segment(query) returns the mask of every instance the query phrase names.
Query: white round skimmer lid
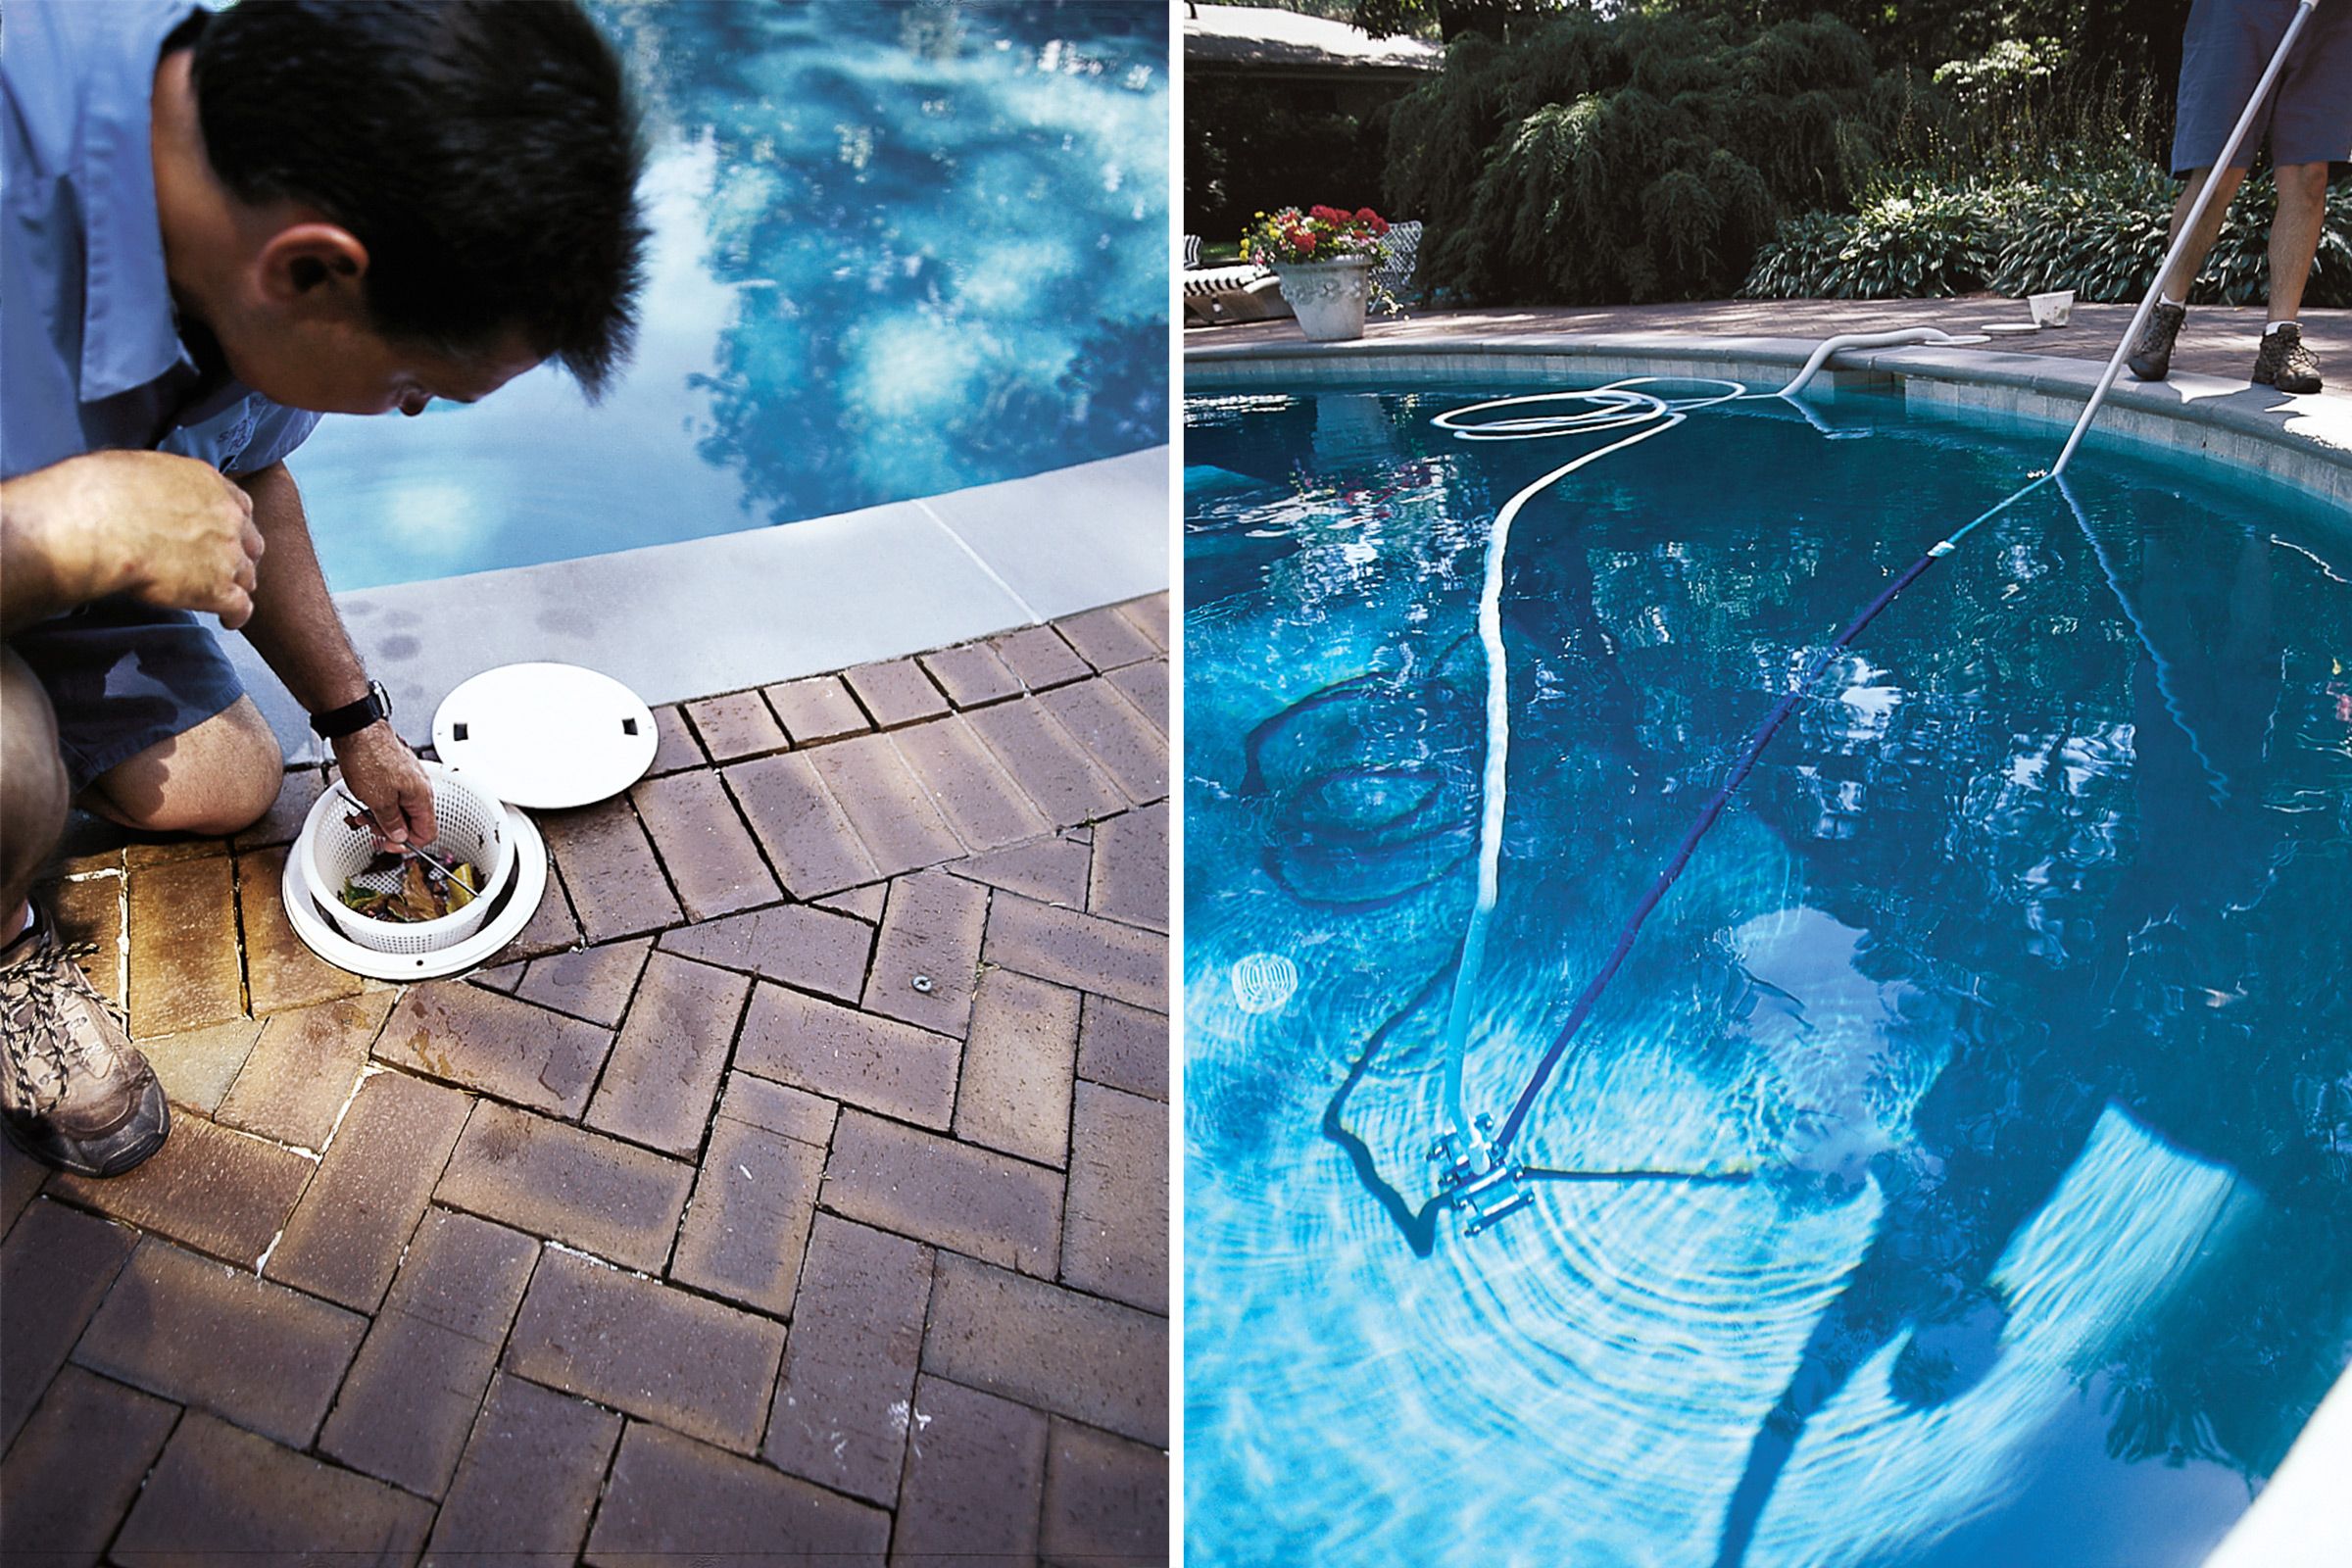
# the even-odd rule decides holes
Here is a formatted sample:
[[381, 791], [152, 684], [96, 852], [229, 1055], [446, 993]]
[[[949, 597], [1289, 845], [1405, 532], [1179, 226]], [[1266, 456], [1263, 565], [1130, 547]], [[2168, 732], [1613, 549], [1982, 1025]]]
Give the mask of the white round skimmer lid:
[[450, 693], [436, 710], [432, 727], [433, 743], [442, 762], [465, 772], [506, 804], [531, 808], [564, 808], [600, 802], [625, 790], [649, 769], [659, 744], [654, 718], [647, 705], [619, 681], [594, 670], [561, 662], [522, 662], [496, 667], [471, 676]]

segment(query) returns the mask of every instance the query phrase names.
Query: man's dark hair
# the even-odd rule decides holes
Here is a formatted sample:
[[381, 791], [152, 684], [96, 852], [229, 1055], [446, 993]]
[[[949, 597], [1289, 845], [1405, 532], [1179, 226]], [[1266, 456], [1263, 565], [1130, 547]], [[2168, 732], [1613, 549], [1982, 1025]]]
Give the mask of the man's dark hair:
[[289, 198], [315, 206], [368, 248], [366, 297], [377, 330], [467, 357], [515, 330], [541, 355], [559, 359], [593, 400], [630, 353], [647, 232], [634, 191], [644, 164], [636, 118], [616, 56], [573, 0], [246, 0], [207, 21], [196, 37], [192, 74], [206, 152], [219, 178], [243, 202]]

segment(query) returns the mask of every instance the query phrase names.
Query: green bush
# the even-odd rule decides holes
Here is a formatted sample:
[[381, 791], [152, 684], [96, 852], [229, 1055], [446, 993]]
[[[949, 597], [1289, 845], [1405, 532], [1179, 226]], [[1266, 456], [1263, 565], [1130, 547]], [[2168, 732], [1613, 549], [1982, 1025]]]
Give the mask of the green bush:
[[1956, 180], [2031, 176], [2059, 170], [2085, 146], [2111, 150], [2106, 157], [2153, 156], [2169, 146], [2171, 92], [2145, 80], [2084, 66], [2057, 40], [2002, 40], [1976, 58], [1947, 60], [1911, 87], [1916, 98], [1895, 134], [1891, 163]]
[[[2036, 183], [2002, 215], [2006, 235], [1990, 284], [1998, 291], [2014, 295], [2073, 288], [2082, 300], [2094, 302], [2138, 301], [2152, 284], [2166, 247], [2170, 213], [2178, 194], [2177, 184], [2152, 166], [2097, 168]], [[2243, 297], [2219, 291], [2213, 279], [2227, 273], [2232, 282], [2244, 282], [2223, 265], [2243, 250], [2249, 200], [2260, 196], [2266, 220], [2271, 206], [2267, 179], [2235, 204], [2192, 300], [2208, 304], [2219, 296], [2240, 304]], [[2267, 266], [2259, 255], [2263, 232], [2254, 232], [2258, 271], [2267, 277]]]
[[[2153, 166], [2120, 162], [2102, 150], [2086, 150], [2061, 172], [1995, 183], [1939, 181], [1924, 174], [1876, 186], [1854, 213], [1811, 212], [1786, 221], [1759, 254], [1740, 293], [1750, 298], [1857, 298], [1939, 297], [1986, 288], [2012, 296], [2071, 288], [2086, 302], [2135, 302], [2144, 296], [2162, 260], [2178, 184]], [[2267, 172], [2250, 179], [2233, 204], [2190, 299], [2199, 303], [2261, 304], [2268, 291], [2267, 244], [2276, 188]], [[2315, 308], [2352, 305], [2352, 186], [2330, 189], [2321, 247], [2304, 300]]]
[[[2073, 177], [2037, 182], [2013, 211], [1990, 286], [2011, 296], [2072, 287], [2085, 301], [2137, 302], [2152, 285], [2166, 247], [2168, 220], [2180, 187], [2158, 168], [2090, 171]], [[2276, 186], [2267, 172], [2249, 179], [2234, 201], [2189, 298], [2196, 303], [2259, 304], [2267, 300], [2269, 228], [2276, 202]], [[2352, 307], [2352, 186], [2330, 188], [2319, 250], [2303, 299], [2309, 307]]]
[[1838, 205], [1879, 159], [1886, 95], [1859, 35], [1823, 19], [1743, 32], [1728, 21], [1637, 10], [1606, 17], [1576, 11], [1510, 46], [1473, 34], [1450, 45], [1445, 73], [1396, 105], [1386, 211], [1427, 220], [1433, 243], [1421, 253], [1424, 279], [1474, 298], [1539, 302], [1600, 302], [1720, 297], [1736, 285], [1781, 218], [1795, 208]]
[[1852, 215], [1813, 212], [1786, 221], [1760, 253], [1740, 292], [1743, 297], [1871, 299], [1946, 296], [1984, 289], [1994, 272], [2001, 240], [2000, 215], [2015, 198], [2014, 188], [1984, 187], [1944, 188], [1917, 178], [1873, 190]]

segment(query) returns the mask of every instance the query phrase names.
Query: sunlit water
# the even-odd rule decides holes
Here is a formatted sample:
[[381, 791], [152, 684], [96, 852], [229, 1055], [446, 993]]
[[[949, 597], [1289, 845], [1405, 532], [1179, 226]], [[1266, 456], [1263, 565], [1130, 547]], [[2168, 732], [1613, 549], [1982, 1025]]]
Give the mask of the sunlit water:
[[[1202, 1564], [2163, 1566], [2197, 1562], [2246, 1505], [2352, 1350], [2352, 520], [2176, 463], [2091, 451], [2068, 471], [2081, 518], [2050, 486], [1988, 523], [1883, 615], [1779, 738], [1658, 912], [1531, 1117], [1516, 1153], [1545, 1171], [1531, 1206], [1475, 1239], [1430, 1201], [1448, 978], [1476, 880], [1485, 670], [1473, 622], [1495, 507], [1571, 448], [1460, 445], [1427, 422], [1484, 390], [1196, 398], [1187, 412], [1187, 1556]], [[1912, 421], [1894, 405], [1841, 405], [1837, 439], [1770, 401], [1719, 408], [1569, 478], [1518, 517], [1501, 599], [1512, 730], [1498, 903], [1469, 1033], [1466, 1101], [1499, 1119], [1622, 922], [1753, 726], [1819, 646], [1924, 548], [2049, 465], [2057, 440]]]
[[340, 590], [574, 557], [815, 516], [1034, 473], [1159, 444], [1167, 438], [1167, 10], [1155, 0], [1099, 0], [1062, 6], [965, 0], [590, 0], [646, 100], [652, 159], [645, 193], [656, 228], [639, 351], [623, 384], [594, 410], [553, 369], [531, 372], [473, 409], [438, 405], [418, 419], [329, 417], [294, 459], [331, 582]]

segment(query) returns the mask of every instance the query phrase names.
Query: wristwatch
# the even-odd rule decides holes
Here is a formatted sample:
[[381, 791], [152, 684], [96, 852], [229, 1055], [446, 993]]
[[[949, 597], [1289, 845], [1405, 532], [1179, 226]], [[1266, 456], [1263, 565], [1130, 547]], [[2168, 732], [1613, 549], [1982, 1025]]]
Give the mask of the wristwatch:
[[321, 738], [329, 741], [343, 738], [390, 715], [391, 705], [388, 693], [378, 681], [369, 680], [366, 696], [357, 701], [312, 716], [310, 720], [311, 727]]

